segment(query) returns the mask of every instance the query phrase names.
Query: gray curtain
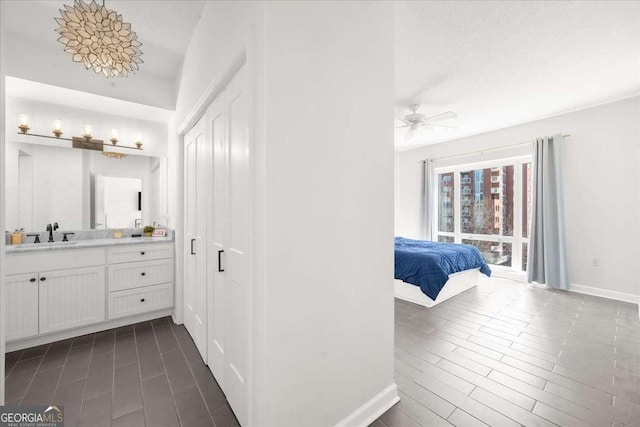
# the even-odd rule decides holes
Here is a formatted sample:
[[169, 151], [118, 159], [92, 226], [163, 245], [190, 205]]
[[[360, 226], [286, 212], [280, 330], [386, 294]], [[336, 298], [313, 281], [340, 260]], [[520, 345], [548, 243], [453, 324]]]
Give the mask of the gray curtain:
[[560, 289], [568, 290], [569, 282], [566, 255], [564, 209], [564, 199], [562, 173], [562, 150], [563, 138], [561, 134], [550, 137], [537, 138], [534, 144], [532, 183], [533, 181], [531, 224], [527, 264], [527, 281], [543, 284]]
[[422, 164], [422, 184], [421, 211], [422, 233], [424, 240], [433, 240], [435, 235], [433, 228], [434, 217], [436, 196], [435, 183], [435, 176], [433, 162], [432, 160], [425, 160]]

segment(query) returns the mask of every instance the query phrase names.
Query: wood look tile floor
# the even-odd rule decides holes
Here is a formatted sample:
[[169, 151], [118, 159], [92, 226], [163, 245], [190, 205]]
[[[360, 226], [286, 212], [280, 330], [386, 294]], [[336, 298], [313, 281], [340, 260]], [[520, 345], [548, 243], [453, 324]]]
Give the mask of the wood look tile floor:
[[573, 293], [541, 289], [513, 281], [492, 278], [482, 280], [480, 285], [431, 309], [399, 300], [395, 301], [395, 377], [401, 401], [371, 425], [375, 427], [456, 426], [594, 426], [601, 427], [640, 426], [640, 324], [637, 305]]
[[238, 424], [220, 388], [201, 358], [192, 340], [184, 327], [173, 324], [171, 318], [162, 318], [107, 331], [6, 354], [6, 405], [45, 405], [52, 404], [64, 406], [65, 426], [172, 427], [234, 427]]

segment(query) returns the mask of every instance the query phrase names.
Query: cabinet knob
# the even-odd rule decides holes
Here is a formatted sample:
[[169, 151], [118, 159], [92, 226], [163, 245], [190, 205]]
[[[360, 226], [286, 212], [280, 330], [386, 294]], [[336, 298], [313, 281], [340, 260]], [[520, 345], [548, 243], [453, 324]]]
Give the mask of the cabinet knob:
[[32, 283], [36, 281], [36, 278], [31, 278], [30, 281]]
[[46, 277], [42, 277], [41, 276], [40, 281], [45, 281], [46, 279]]
[[143, 251], [139, 253], [142, 255], [145, 255], [145, 252]]
[[145, 302], [145, 298], [141, 298], [143, 299], [140, 299], [140, 302]]
[[147, 273], [143, 272], [142, 271], [141, 276], [145, 276], [146, 274]]

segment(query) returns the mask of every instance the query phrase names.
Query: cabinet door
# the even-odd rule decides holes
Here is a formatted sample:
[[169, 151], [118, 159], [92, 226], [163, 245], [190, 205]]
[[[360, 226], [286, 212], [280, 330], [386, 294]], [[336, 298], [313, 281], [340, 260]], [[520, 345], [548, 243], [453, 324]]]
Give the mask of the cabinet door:
[[44, 333], [62, 330], [97, 323], [105, 320], [105, 268], [103, 266], [86, 268], [45, 272], [40, 272], [39, 283], [39, 333]]
[[6, 313], [5, 317], [6, 321], [6, 337], [7, 341], [15, 340], [37, 335], [38, 333], [38, 273], [29, 273], [31, 274], [10, 275], [6, 276], [5, 289], [5, 297], [7, 301], [5, 305]]

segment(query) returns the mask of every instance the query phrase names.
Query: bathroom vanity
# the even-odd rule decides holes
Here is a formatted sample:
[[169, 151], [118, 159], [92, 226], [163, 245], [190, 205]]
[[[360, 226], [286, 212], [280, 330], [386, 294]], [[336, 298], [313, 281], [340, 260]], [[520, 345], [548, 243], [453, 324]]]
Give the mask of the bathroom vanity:
[[173, 312], [174, 296], [174, 243], [172, 238], [131, 238], [80, 240], [50, 244], [26, 244], [7, 247], [5, 287], [7, 352], [169, 315]]

